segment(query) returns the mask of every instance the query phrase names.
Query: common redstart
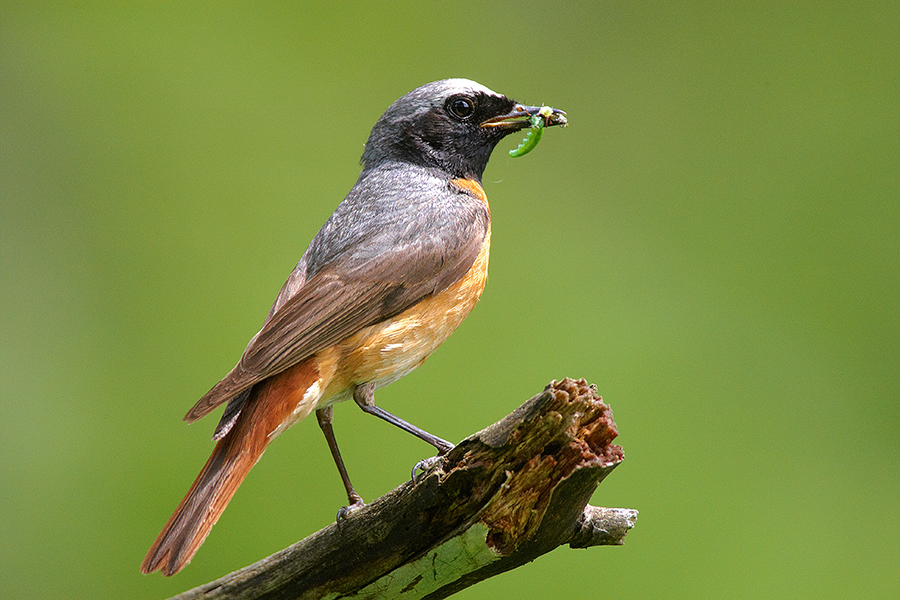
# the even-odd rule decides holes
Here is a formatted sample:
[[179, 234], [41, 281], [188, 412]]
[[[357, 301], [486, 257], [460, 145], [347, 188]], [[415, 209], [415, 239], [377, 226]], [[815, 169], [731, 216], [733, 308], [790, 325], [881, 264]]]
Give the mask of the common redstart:
[[449, 79], [426, 84], [395, 101], [375, 124], [363, 151], [358, 181], [314, 238], [279, 293], [260, 331], [251, 339], [237, 365], [187, 413], [183, 420], [193, 422], [222, 404], [227, 404], [213, 437], [217, 442], [210, 458], [142, 561], [141, 572], [161, 571], [168, 576], [180, 571], [192, 558], [251, 468], [274, 438], [315, 411], [346, 490], [349, 506], [340, 510], [341, 517], [364, 503], [349, 481], [332, 429], [333, 404], [353, 398], [360, 408], [415, 435], [445, 454], [454, 446], [375, 406], [373, 392], [416, 369], [456, 328], [477, 303], [486, 282], [491, 231], [490, 209], [480, 180], [493, 149], [504, 136], [531, 126], [565, 125], [564, 112], [546, 107], [525, 106], [466, 79]]

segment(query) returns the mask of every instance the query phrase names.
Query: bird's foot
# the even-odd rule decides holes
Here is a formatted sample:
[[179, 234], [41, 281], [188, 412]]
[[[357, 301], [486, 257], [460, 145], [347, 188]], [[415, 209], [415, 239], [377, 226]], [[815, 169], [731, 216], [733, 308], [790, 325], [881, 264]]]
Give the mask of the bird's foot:
[[340, 521], [349, 517], [352, 513], [365, 506], [365, 504], [360, 496], [356, 495], [350, 504], [341, 508], [338, 512], [336, 517], [336, 521], [340, 522]]
[[444, 454], [434, 456], [420, 461], [414, 465], [411, 475], [411, 480], [415, 486], [416, 480], [416, 475], [420, 470], [424, 473], [427, 474], [442, 463], [444, 459]]

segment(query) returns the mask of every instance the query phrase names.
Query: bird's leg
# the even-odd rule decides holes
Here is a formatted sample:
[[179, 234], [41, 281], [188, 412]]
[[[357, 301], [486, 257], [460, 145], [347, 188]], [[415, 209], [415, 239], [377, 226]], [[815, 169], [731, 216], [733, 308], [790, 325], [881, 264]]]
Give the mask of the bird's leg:
[[364, 412], [374, 415], [412, 434], [435, 447], [441, 457], [453, 449], [454, 445], [423, 430], [399, 418], [374, 404], [374, 383], [368, 383], [354, 387], [353, 395], [354, 400]]
[[348, 498], [349, 506], [342, 507], [339, 511], [337, 517], [339, 520], [347, 516], [354, 510], [364, 505], [362, 498], [356, 493], [351, 483], [340, 453], [333, 430], [332, 424], [333, 418], [333, 407], [329, 406], [322, 409], [316, 410], [316, 415], [317, 421], [324, 434], [334, 460], [345, 488]]

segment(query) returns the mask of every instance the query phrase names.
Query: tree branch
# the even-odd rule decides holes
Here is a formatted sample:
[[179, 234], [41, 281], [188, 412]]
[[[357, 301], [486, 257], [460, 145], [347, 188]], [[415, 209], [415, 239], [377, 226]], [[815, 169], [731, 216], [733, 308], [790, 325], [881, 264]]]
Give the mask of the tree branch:
[[618, 433], [609, 408], [584, 380], [555, 382], [499, 422], [467, 438], [421, 475], [324, 529], [259, 562], [175, 597], [179, 599], [236, 600], [287, 598], [443, 598], [487, 578], [519, 566], [565, 543], [577, 549], [597, 545], [620, 545], [638, 515], [636, 510], [592, 507], [586, 504], [602, 479], [625, 458], [620, 447], [611, 443]]

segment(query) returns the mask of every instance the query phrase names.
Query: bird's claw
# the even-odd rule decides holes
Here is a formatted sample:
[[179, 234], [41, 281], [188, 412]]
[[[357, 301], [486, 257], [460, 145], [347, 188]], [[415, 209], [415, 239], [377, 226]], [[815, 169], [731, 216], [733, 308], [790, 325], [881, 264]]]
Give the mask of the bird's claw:
[[336, 517], [336, 521], [339, 522], [349, 517], [352, 513], [366, 505], [361, 498], [357, 496], [355, 500], [350, 504], [341, 508], [337, 513]]
[[414, 465], [411, 474], [411, 480], [415, 486], [417, 472], [421, 470], [422, 472], [427, 473], [444, 460], [444, 455], [437, 455], [420, 461]]

